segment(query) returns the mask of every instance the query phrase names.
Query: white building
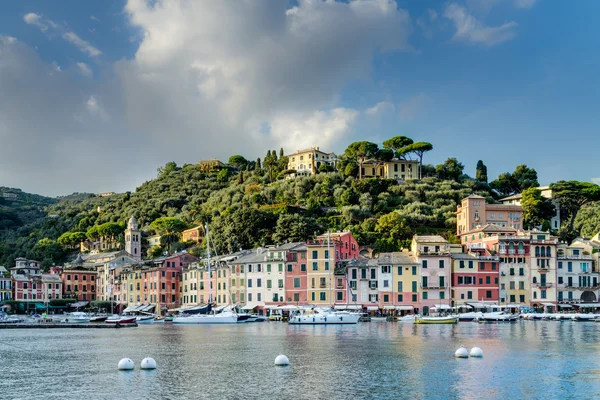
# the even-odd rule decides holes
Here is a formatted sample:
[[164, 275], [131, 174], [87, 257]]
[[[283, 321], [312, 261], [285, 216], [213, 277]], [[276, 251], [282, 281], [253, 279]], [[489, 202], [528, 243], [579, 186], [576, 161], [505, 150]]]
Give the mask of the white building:
[[[560, 214], [560, 205], [557, 201], [553, 201], [555, 208], [555, 214], [550, 221], [551, 229], [555, 230], [559, 229], [561, 225]], [[521, 205], [522, 195], [523, 194], [519, 193], [499, 200], [504, 204], [515, 205]], [[547, 198], [552, 199], [552, 191], [549, 186], [544, 186], [536, 188], [541, 191], [541, 195]]]
[[593, 248], [587, 244], [575, 241], [570, 245], [562, 244], [558, 246], [557, 287], [559, 303], [594, 303], [598, 301], [600, 277], [598, 270], [598, 266], [595, 262], [593, 254]]

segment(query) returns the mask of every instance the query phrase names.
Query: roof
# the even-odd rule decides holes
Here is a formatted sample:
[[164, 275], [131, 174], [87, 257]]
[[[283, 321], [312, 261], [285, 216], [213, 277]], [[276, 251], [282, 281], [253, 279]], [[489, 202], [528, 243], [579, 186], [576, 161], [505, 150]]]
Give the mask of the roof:
[[389, 253], [380, 253], [378, 260], [378, 265], [385, 265], [390, 264], [394, 265], [403, 264], [418, 264], [411, 252], [393, 252]]
[[188, 229], [187, 229], [182, 232], [187, 232], [197, 230], [202, 230], [204, 229], [202, 225], [201, 225]]
[[439, 235], [415, 235], [416, 241], [419, 243], [447, 243], [446, 239]]
[[42, 280], [48, 282], [52, 282], [52, 281], [57, 283], [62, 282], [60, 275], [50, 274], [43, 274], [42, 276]]
[[464, 199], [485, 199], [485, 197], [479, 195], [473, 194], [472, 194], [468, 196]]
[[281, 245], [277, 246], [273, 248], [269, 248], [268, 250], [292, 250], [292, 249], [296, 250], [296, 247], [305, 246], [305, 243], [303, 242], [294, 242], [290, 243], [285, 243]]
[[475, 255], [468, 253], [451, 253], [451, 258], [454, 259], [464, 259], [477, 260], [480, 258]]

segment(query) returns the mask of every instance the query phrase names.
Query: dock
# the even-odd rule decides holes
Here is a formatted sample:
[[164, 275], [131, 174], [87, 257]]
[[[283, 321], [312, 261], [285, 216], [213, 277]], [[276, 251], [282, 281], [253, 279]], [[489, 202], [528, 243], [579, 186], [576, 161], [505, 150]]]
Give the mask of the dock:
[[100, 324], [85, 324], [63, 323], [7, 323], [3, 324], [0, 324], [0, 329], [50, 329], [71, 328], [84, 329], [88, 328], [95, 329], [108, 329], [125, 328], [136, 327], [139, 325], [137, 323], [131, 324], [119, 324], [121, 325], [98, 323]]

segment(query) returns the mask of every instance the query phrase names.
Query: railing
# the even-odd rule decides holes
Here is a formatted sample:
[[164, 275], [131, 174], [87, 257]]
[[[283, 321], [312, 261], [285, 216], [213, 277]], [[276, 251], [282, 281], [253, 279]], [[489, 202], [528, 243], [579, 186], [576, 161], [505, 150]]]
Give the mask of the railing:
[[519, 255], [523, 255], [525, 254], [525, 250], [523, 249], [518, 249], [518, 253]]
[[567, 255], [561, 254], [563, 255], [559, 255], [556, 257], [560, 260], [591, 260], [594, 258], [590, 255]]
[[448, 287], [448, 285], [429, 285], [429, 284], [425, 286], [421, 284], [420, 287], [423, 289], [444, 289]]
[[516, 250], [514, 249], [508, 249], [508, 253], [509, 255], [513, 255], [516, 254]]
[[558, 244], [558, 240], [556, 239], [544, 240], [546, 239], [532, 239], [531, 242], [533, 244]]
[[325, 284], [320, 284], [319, 287], [321, 288], [325, 288], [328, 286]]
[[468, 250], [469, 249], [486, 249], [486, 248], [485, 244], [481, 243], [471, 243], [467, 245]]
[[551, 267], [547, 264], [540, 266], [538, 266], [538, 269], [546, 269], [546, 270], [550, 268]]
[[505, 248], [500, 248], [498, 251], [499, 254], [505, 254], [507, 253], [507, 249]]
[[336, 288], [341, 289], [343, 288], [343, 284], [338, 284], [337, 283]]
[[547, 282], [545, 283], [535, 283], [536, 286], [540, 288], [551, 288], [553, 285], [553, 283]]

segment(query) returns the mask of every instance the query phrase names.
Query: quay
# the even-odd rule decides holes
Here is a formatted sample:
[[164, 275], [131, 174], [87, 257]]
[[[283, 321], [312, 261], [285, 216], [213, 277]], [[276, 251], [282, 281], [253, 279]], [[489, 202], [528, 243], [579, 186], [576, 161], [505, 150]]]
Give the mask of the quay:
[[136, 327], [139, 325], [137, 323], [131, 324], [122, 324], [118, 325], [112, 324], [83, 324], [55, 323], [13, 323], [11, 324], [0, 324], [0, 329], [45, 329], [68, 328], [80, 328], [84, 329], [87, 328], [106, 329], [125, 328]]

